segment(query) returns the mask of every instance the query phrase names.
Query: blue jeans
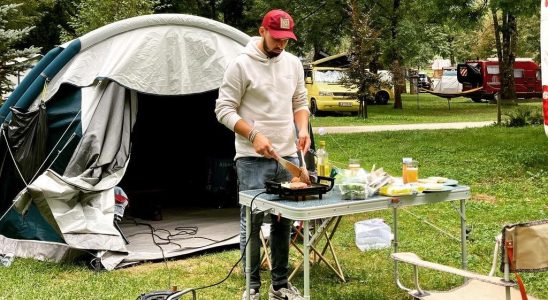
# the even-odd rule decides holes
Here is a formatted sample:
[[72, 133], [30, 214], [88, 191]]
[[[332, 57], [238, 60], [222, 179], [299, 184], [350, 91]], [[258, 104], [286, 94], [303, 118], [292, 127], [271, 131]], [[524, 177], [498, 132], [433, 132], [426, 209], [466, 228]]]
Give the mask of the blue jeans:
[[[236, 162], [236, 168], [238, 177], [239, 191], [257, 189], [261, 189], [265, 187], [265, 181], [270, 180], [278, 182], [288, 181], [293, 177], [288, 172], [273, 159], [250, 157], [239, 158]], [[287, 283], [288, 271], [289, 271], [288, 262], [291, 220], [284, 218], [280, 218], [280, 221], [276, 215], [269, 215], [271, 219], [270, 240], [271, 259], [272, 263], [271, 280], [273, 285], [281, 285]], [[259, 233], [264, 217], [265, 213], [256, 211], [252, 212], [252, 226], [249, 244], [251, 260], [251, 280], [250, 288], [258, 290], [261, 284], [260, 277], [260, 246]], [[242, 205], [240, 215], [240, 250], [244, 256], [243, 263], [245, 271], [246, 218], [246, 207]], [[284, 157], [288, 160], [298, 165], [298, 159], [295, 157]]]

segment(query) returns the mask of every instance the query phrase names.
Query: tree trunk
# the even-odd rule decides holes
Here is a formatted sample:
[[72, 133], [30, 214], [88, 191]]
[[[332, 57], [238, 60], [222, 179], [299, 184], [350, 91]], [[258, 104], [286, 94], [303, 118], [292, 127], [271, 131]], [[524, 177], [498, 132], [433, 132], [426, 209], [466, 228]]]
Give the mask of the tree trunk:
[[[502, 56], [502, 50], [500, 38], [500, 28], [498, 23], [497, 12], [494, 8], [492, 8], [491, 13], [492, 13], [494, 29], [495, 36], [495, 40], [497, 52], [497, 56], [500, 63]], [[497, 106], [497, 124], [501, 126], [501, 109], [500, 105], [501, 100], [496, 102]], [[500, 66], [499, 69], [500, 71]]]
[[448, 48], [450, 49], [449, 56], [450, 62], [452, 66], [456, 66], [455, 52], [454, 41], [455, 37], [451, 35], [451, 36], [448, 37], [448, 43], [450, 47]]
[[[507, 12], [503, 12], [502, 17], [502, 26], [499, 25], [496, 9], [492, 11], [496, 45], [499, 65], [500, 89], [498, 93], [500, 100], [497, 105], [501, 104], [510, 105], [516, 105], [516, 97], [513, 64], [515, 60], [516, 41], [516, 36], [517, 32], [515, 16], [514, 16]], [[500, 114], [497, 118], [497, 120], [500, 124]], [[500, 106], [499, 108], [499, 115], [500, 113]]]
[[398, 12], [400, 5], [400, 0], [393, 0], [393, 10], [391, 20], [391, 35], [392, 43], [391, 50], [392, 69], [394, 88], [395, 97], [394, 104], [394, 108], [399, 109], [403, 108], [402, 104], [401, 93], [401, 85], [403, 81], [405, 85], [404, 77], [402, 75], [400, 63], [401, 63], [400, 55], [399, 50], [395, 45], [396, 45], [398, 21]]
[[[351, 11], [352, 25], [354, 30], [352, 36], [352, 40], [353, 48], [355, 52], [356, 58], [360, 66], [364, 66], [366, 62], [361, 59], [363, 59], [364, 43], [362, 38], [359, 33], [361, 28], [360, 23], [361, 13], [358, 5], [356, 0], [351, 0]], [[368, 119], [367, 102], [367, 95], [366, 91], [367, 87], [365, 82], [363, 78], [360, 78], [360, 82], [359, 84], [357, 93], [359, 102], [358, 118]]]
[[502, 45], [502, 63], [500, 63], [501, 83], [501, 103], [508, 105], [516, 105], [516, 99], [515, 84], [513, 70], [513, 64], [515, 60], [515, 53], [516, 23], [515, 16], [514, 16], [507, 12], [503, 13], [503, 21], [502, 34], [503, 38]]

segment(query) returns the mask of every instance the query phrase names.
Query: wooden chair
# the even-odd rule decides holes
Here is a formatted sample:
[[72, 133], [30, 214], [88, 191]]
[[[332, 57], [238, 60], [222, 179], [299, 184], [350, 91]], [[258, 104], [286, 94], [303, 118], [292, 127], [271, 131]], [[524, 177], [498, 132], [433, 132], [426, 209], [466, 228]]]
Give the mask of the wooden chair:
[[[495, 248], [492, 269], [488, 276], [423, 260], [414, 253], [393, 253], [392, 258], [398, 262], [408, 263], [412, 265], [413, 269], [415, 289], [406, 289], [410, 295], [417, 299], [433, 300], [442, 299], [446, 300], [467, 299], [479, 300], [484, 299], [504, 299], [509, 300], [513, 299], [532, 300], [537, 299], [526, 293], [525, 287], [518, 272], [536, 272], [548, 270], [548, 220], [544, 220], [508, 225], [502, 229], [502, 234], [497, 237], [497, 244]], [[449, 291], [425, 291], [419, 286], [418, 267], [422, 267], [462, 276], [468, 279], [465, 284]], [[494, 276], [497, 262], [497, 250], [500, 246], [502, 257], [500, 268], [504, 278]], [[510, 280], [510, 272], [514, 272], [517, 283]], [[516, 284], [520, 289], [515, 288]]]

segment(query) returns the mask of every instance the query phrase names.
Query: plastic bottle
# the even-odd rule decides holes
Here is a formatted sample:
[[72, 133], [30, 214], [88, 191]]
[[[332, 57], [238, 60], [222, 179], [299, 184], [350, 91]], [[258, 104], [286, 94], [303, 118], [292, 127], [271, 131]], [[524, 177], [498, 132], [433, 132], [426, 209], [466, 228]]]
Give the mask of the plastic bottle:
[[328, 152], [326, 150], [326, 142], [322, 140], [320, 141], [319, 142], [319, 148], [316, 152], [317, 160], [317, 171], [319, 176], [330, 177], [331, 169], [328, 156]]
[[402, 179], [404, 184], [408, 183], [407, 172], [407, 166], [411, 164], [412, 160], [412, 158], [408, 157], [404, 157], [402, 161]]

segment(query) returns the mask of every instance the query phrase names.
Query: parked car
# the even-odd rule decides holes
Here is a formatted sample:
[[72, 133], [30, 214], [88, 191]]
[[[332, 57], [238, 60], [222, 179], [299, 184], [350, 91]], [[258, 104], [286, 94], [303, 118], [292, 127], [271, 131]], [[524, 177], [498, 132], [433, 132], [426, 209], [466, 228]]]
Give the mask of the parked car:
[[[319, 112], [358, 112], [360, 105], [357, 94], [357, 89], [348, 87], [341, 83], [341, 80], [345, 75], [348, 65], [348, 57], [346, 53], [330, 56], [304, 65], [306, 87], [308, 92], [308, 97], [311, 113], [316, 114]], [[380, 88], [370, 87], [372, 98], [368, 99], [368, 103], [383, 104], [387, 104], [390, 99], [394, 99], [394, 94], [393, 89], [387, 80], [391, 77], [387, 71], [380, 73], [381, 79], [381, 84]]]
[[430, 90], [432, 89], [432, 82], [429, 76], [428, 76], [424, 73], [419, 73], [418, 76], [418, 88], [420, 88]]

